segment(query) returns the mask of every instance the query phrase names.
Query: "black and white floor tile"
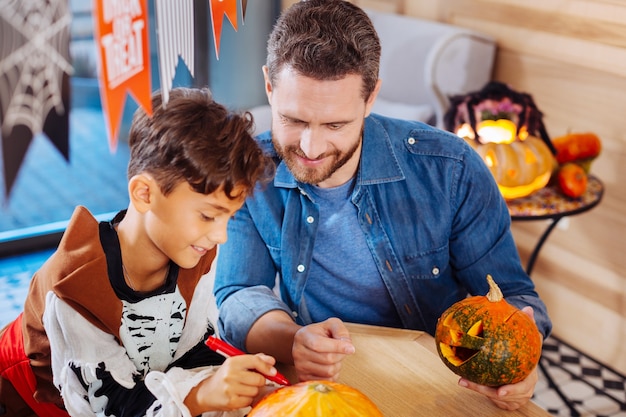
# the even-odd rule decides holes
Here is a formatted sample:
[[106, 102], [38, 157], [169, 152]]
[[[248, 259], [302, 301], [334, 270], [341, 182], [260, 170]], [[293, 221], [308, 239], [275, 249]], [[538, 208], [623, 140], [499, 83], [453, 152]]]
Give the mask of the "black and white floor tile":
[[[585, 355], [553, 335], [545, 341], [543, 349], [542, 366], [544, 372], [540, 372], [540, 381], [537, 385], [533, 401], [555, 416], [608, 417], [626, 417], [626, 377], [597, 360]], [[550, 378], [556, 388], [550, 386]]]
[[[540, 380], [536, 387], [533, 401], [554, 416], [588, 417], [626, 417], [626, 377], [597, 360], [585, 355], [552, 335], [545, 342], [541, 361]], [[14, 256], [7, 258], [0, 258], [0, 329], [21, 311], [31, 277], [52, 252], [52, 249], [39, 252]], [[551, 386], [551, 381], [557, 388]]]

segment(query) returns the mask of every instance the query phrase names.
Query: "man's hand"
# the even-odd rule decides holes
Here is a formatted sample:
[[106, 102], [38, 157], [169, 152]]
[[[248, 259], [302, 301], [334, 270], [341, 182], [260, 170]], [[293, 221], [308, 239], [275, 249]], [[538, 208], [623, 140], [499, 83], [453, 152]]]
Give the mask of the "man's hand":
[[[515, 384], [506, 385], [495, 388], [481, 385], [471, 382], [463, 378], [459, 379], [459, 385], [477, 392], [486, 396], [498, 407], [505, 410], [515, 410], [526, 404], [532, 397], [536, 385], [538, 381], [538, 376], [537, 367], [525, 379]], [[535, 321], [532, 307], [528, 306], [521, 310]]]
[[341, 367], [341, 362], [346, 356], [355, 353], [355, 348], [351, 341], [349, 332], [341, 320], [335, 318], [331, 318], [326, 321], [305, 326], [296, 332], [292, 349], [294, 364], [299, 381], [321, 379], [337, 381]]

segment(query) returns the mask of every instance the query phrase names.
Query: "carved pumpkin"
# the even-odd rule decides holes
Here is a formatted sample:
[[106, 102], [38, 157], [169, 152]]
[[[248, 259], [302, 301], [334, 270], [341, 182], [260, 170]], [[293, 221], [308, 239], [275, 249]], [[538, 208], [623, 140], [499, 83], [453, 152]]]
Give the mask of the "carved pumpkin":
[[492, 173], [505, 199], [524, 197], [546, 186], [556, 165], [554, 157], [556, 153], [542, 120], [542, 115], [529, 94], [516, 91], [502, 82], [490, 81], [481, 90], [450, 98], [450, 106], [444, 117], [445, 128], [464, 138], [480, 154]]
[[445, 365], [456, 374], [475, 383], [494, 387], [518, 382], [526, 378], [537, 365], [541, 355], [542, 337], [532, 319], [523, 312], [505, 301], [500, 290], [489, 274], [487, 278], [490, 288], [488, 295], [469, 297], [456, 303], [446, 310], [439, 319], [437, 324], [435, 338], [438, 353]]
[[526, 196], [546, 186], [549, 182], [556, 163], [552, 152], [542, 140], [533, 136], [521, 133], [519, 138], [515, 137], [515, 126], [511, 121], [504, 119], [494, 121], [489, 120], [480, 123], [477, 130], [481, 140], [476, 140], [469, 136], [464, 136], [467, 142], [476, 150], [488, 167], [505, 199], [512, 199]]
[[271, 393], [263, 399], [248, 413], [248, 417], [274, 417], [278, 416], [303, 417], [331, 416], [336, 417], [349, 417], [353, 416], [368, 417], [383, 417], [383, 415], [374, 403], [369, 398], [359, 391], [347, 385], [335, 382], [318, 380], [314, 381], [301, 382], [297, 384], [283, 387]]

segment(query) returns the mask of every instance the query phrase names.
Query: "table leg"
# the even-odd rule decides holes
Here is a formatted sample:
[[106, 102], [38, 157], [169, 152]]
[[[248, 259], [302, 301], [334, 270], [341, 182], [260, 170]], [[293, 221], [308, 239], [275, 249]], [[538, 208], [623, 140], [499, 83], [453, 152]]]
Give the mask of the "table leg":
[[[527, 264], [526, 271], [529, 277], [531, 273], [539, 253], [543, 245], [552, 231], [563, 217], [564, 216], [555, 217], [541, 236], [532, 253]], [[570, 410], [572, 417], [577, 417], [581, 415], [578, 412], [571, 401], [566, 397], [552, 378], [547, 369], [540, 358], [538, 365], [548, 384], [556, 393]]]
[[541, 248], [550, 234], [557, 224], [564, 216], [559, 217], [555, 217], [547, 228], [541, 236], [534, 249], [528, 261], [526, 269], [527, 274], [530, 276], [531, 273]]

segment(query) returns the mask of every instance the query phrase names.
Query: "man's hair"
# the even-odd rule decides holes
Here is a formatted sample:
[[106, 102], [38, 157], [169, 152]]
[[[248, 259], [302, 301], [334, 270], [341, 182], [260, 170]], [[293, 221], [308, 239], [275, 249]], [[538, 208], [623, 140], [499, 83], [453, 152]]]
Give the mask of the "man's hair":
[[229, 198], [240, 197], [232, 193], [237, 186], [242, 187], [245, 195], [251, 195], [257, 181], [268, 182], [274, 173], [274, 166], [269, 157], [265, 156], [251, 135], [253, 124], [251, 113], [238, 114], [229, 111], [222, 105], [214, 101], [209, 89], [187, 88], [175, 88], [170, 93], [168, 103], [163, 107], [161, 94], [157, 92], [152, 96], [153, 116], [149, 116], [140, 108], [135, 112], [129, 134], [130, 158], [128, 169], [128, 178], [145, 171], [155, 178], [163, 194], [167, 196], [181, 181], [186, 181], [197, 193], [210, 194], [221, 187]]
[[379, 74], [381, 46], [379, 38], [373, 25], [367, 14], [360, 8], [346, 1], [336, 0], [306, 0], [294, 4], [282, 13], [273, 29], [268, 41], [266, 62], [270, 81], [274, 86], [278, 73], [286, 67], [290, 67], [301, 75], [318, 80], [339, 80], [350, 74], [360, 75], [363, 80], [363, 96], [366, 101], [375, 87]]

